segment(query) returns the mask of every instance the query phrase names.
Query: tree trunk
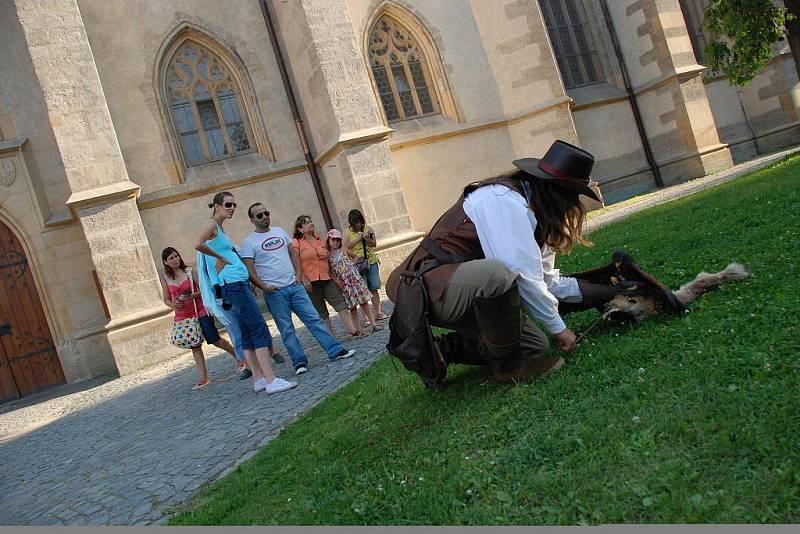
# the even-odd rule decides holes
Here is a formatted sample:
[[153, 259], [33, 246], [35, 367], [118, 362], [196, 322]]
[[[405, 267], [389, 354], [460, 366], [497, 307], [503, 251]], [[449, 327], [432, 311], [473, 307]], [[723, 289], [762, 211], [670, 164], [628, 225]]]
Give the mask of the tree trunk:
[[791, 49], [795, 64], [799, 79], [800, 77], [800, 0], [784, 0], [785, 5], [789, 12], [796, 18], [786, 24], [787, 36], [787, 41]]

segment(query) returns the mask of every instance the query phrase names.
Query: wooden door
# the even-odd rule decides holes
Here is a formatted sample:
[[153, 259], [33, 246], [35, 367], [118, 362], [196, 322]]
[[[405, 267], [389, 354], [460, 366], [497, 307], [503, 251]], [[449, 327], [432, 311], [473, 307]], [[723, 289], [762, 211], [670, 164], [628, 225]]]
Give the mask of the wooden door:
[[63, 383], [65, 379], [33, 279], [28, 260], [19, 241], [6, 225], [0, 222], [0, 400], [15, 398], [51, 385]]

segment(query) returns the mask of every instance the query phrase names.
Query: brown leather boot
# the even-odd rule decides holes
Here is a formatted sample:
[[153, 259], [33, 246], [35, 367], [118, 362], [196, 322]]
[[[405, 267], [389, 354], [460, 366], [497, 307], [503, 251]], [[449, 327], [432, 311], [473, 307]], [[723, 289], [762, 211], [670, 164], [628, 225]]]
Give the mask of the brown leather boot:
[[493, 368], [506, 372], [514, 369], [519, 366], [522, 358], [520, 351], [521, 329], [522, 324], [520, 299], [516, 282], [506, 292], [500, 295], [489, 297], [474, 297], [473, 302], [474, 315], [480, 331], [478, 335], [478, 349]]
[[454, 364], [480, 365], [484, 366], [492, 364], [481, 352], [476, 341], [465, 336], [458, 332], [451, 332], [434, 338], [434, 344], [441, 355], [445, 365]]
[[565, 364], [565, 360], [561, 357], [542, 357], [533, 359], [526, 359], [516, 368], [511, 371], [506, 371], [494, 370], [495, 379], [503, 383], [523, 383], [528, 382], [536, 378], [542, 377], [561, 368]]
[[602, 313], [606, 304], [623, 291], [623, 287], [588, 282], [584, 280], [579, 279], [578, 284], [583, 297], [581, 302], [575, 303], [560, 302], [558, 310], [560, 315], [565, 315], [569, 313], [587, 310], [593, 308], [595, 308]]

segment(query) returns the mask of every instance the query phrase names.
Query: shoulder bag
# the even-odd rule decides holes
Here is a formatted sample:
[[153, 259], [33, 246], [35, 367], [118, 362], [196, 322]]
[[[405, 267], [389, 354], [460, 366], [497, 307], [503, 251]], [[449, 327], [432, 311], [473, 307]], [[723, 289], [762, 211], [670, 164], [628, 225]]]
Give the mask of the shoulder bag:
[[[189, 349], [200, 346], [203, 341], [202, 332], [198, 317], [198, 311], [195, 298], [190, 297], [194, 305], [195, 312], [195, 316], [174, 322], [170, 339], [171, 344], [179, 348], [185, 349]], [[194, 288], [191, 268], [187, 267], [186, 272], [190, 282], [191, 293], [194, 294]]]

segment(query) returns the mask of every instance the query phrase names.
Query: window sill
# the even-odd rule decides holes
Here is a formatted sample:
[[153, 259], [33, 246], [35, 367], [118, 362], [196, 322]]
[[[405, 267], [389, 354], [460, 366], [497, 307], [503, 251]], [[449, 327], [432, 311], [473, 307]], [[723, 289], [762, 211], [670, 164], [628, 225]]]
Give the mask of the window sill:
[[532, 118], [558, 108], [567, 107], [572, 100], [567, 96], [561, 96], [535, 105], [520, 111], [511, 116], [503, 116], [460, 123], [440, 116], [437, 121], [424, 121], [435, 117], [428, 117], [412, 122], [427, 122], [427, 124], [419, 125], [412, 125], [408, 128], [400, 128], [401, 123], [394, 123], [390, 124], [396, 131], [389, 143], [391, 151], [398, 151], [414, 146], [432, 143], [458, 136], [469, 135], [488, 130], [503, 128]]
[[434, 114], [412, 119], [408, 119], [400, 121], [390, 122], [388, 126], [395, 131], [394, 137], [411, 135], [425, 131], [456, 125], [456, 122], [440, 114]]
[[248, 170], [273, 164], [274, 163], [262, 154], [255, 152], [250, 152], [245, 154], [206, 163], [199, 164], [187, 167], [184, 173], [184, 182], [189, 183], [206, 181], [219, 176], [242, 173]]
[[224, 188], [234, 188], [283, 176], [304, 172], [307, 168], [306, 162], [304, 158], [274, 163], [261, 154], [251, 153], [232, 158], [188, 168], [186, 172], [186, 182], [163, 189], [142, 194], [138, 202], [140, 209], [148, 209], [203, 195]]
[[567, 95], [573, 99], [572, 110], [574, 112], [627, 100], [627, 93], [624, 91], [606, 82], [601, 83], [568, 90]]

